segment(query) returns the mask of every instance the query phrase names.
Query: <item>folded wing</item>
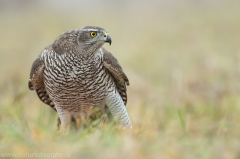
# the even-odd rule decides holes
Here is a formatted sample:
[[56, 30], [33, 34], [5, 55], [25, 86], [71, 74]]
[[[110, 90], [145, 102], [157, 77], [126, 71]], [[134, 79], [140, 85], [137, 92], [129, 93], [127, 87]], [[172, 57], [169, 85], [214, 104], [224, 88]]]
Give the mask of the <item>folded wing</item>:
[[127, 101], [127, 90], [126, 86], [130, 85], [129, 84], [129, 81], [126, 75], [123, 71], [123, 70], [115, 57], [109, 52], [106, 49], [102, 48], [103, 54], [103, 64], [105, 68], [109, 71], [113, 78], [116, 85], [116, 87], [126, 107]]
[[41, 101], [48, 105], [56, 111], [56, 109], [54, 103], [53, 103], [45, 89], [44, 82], [43, 73], [44, 75], [44, 62], [39, 58], [38, 58], [33, 62], [32, 67], [30, 73], [30, 79], [28, 81], [28, 86], [30, 90], [35, 90], [38, 96]]

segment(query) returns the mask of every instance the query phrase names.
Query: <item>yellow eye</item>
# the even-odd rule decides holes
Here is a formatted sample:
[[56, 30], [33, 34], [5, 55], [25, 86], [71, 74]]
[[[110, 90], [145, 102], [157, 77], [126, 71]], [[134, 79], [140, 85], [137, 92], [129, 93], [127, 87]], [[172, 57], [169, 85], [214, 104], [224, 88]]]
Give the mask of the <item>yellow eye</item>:
[[92, 37], [96, 37], [97, 35], [97, 33], [95, 32], [91, 32], [90, 35]]

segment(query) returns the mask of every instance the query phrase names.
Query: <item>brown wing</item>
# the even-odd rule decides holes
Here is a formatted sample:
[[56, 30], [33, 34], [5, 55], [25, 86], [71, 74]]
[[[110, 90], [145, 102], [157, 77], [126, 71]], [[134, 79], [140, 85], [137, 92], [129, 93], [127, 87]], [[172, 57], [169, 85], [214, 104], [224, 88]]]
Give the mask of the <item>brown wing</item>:
[[106, 49], [102, 48], [103, 54], [103, 64], [105, 67], [111, 74], [113, 78], [116, 85], [118, 91], [125, 105], [127, 104], [127, 95], [126, 90], [127, 92], [126, 84], [127, 86], [129, 85], [129, 81], [127, 77], [123, 71], [120, 65], [115, 57], [109, 52]]
[[38, 58], [33, 62], [30, 74], [30, 79], [28, 81], [28, 86], [30, 90], [36, 90], [36, 92], [40, 100], [51, 107], [56, 111], [56, 109], [54, 103], [53, 103], [45, 89], [44, 82], [43, 74], [44, 70], [44, 64], [42, 60], [39, 59], [41, 58]]

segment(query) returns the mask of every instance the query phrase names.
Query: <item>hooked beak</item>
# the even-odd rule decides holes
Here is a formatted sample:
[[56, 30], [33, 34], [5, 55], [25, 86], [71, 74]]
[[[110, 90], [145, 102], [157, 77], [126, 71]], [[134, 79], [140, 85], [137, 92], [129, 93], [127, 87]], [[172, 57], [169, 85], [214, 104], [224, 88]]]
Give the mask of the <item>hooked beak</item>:
[[111, 46], [112, 41], [110, 36], [105, 34], [104, 36], [105, 38], [105, 42], [110, 44]]

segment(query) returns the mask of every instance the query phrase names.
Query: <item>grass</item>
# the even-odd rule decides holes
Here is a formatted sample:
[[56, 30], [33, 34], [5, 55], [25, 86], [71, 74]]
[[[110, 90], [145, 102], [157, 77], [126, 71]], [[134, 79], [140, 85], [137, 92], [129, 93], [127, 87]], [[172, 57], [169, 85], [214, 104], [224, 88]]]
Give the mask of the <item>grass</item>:
[[[109, 12], [100, 10], [106, 8], [102, 6], [92, 14], [85, 9], [81, 15], [78, 9], [73, 9], [69, 12], [50, 9], [43, 5], [36, 7], [29, 5], [23, 8], [0, 10], [0, 40], [1, 44], [0, 51], [0, 68], [1, 72], [0, 85], [0, 155], [7, 152], [12, 153], [53, 153], [62, 152], [74, 158], [137, 158], [190, 159], [194, 158], [213, 159], [240, 159], [240, 129], [239, 125], [240, 117], [240, 46], [240, 19], [239, 2], [231, 1], [226, 2], [222, 1], [217, 3], [184, 3], [164, 4], [159, 3], [135, 6], [135, 3], [128, 4], [124, 12], [117, 9], [118, 5], [109, 3]], [[80, 28], [86, 25], [98, 25], [106, 28], [113, 41], [112, 47], [104, 46], [107, 50], [111, 51], [118, 59], [130, 80], [130, 87], [128, 87], [128, 101], [127, 108], [133, 124], [133, 131], [121, 130], [112, 123], [98, 127], [89, 126], [64, 136], [56, 132], [56, 126], [57, 114], [39, 100], [35, 93], [28, 90], [27, 82], [32, 61], [36, 58], [43, 48], [53, 41], [56, 37], [67, 29]]]

